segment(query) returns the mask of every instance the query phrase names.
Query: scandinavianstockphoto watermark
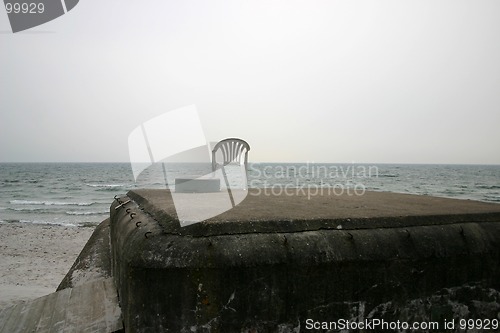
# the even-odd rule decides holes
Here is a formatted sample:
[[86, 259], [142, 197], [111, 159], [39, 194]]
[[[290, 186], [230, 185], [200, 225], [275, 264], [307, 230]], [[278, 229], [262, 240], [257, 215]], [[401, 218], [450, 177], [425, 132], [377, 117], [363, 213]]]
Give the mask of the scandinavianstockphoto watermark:
[[314, 196], [331, 195], [363, 196], [366, 192], [366, 187], [363, 181], [368, 178], [378, 178], [379, 172], [378, 167], [373, 165], [363, 165], [353, 164], [347, 165], [325, 164], [317, 164], [308, 162], [302, 165], [267, 165], [261, 168], [251, 165], [249, 170], [251, 175], [249, 182], [249, 187], [257, 189], [248, 194], [253, 195], [278, 196], [282, 195], [289, 196], [294, 196], [298, 195], [305, 196], [309, 199]]
[[[231, 138], [219, 141], [213, 149], [205, 135], [203, 127], [195, 105], [189, 105], [159, 115], [140, 124], [129, 134], [128, 142], [130, 162], [134, 179], [137, 182], [142, 173], [154, 165], [161, 165], [163, 180], [170, 193], [181, 227], [201, 222], [230, 210], [243, 201], [247, 195], [249, 191], [232, 191], [240, 188], [247, 189], [247, 180], [244, 167], [240, 164], [237, 173], [226, 172], [226, 166], [237, 159], [234, 153], [221, 165], [217, 164], [217, 146], [229, 150], [225, 145], [218, 145], [225, 142], [234, 142], [235, 138]], [[190, 169], [192, 173], [185, 173], [185, 169], [195, 161], [194, 165], [210, 165], [210, 169], [202, 168]], [[238, 147], [242, 148], [242, 153], [250, 149], [248, 145], [239, 145], [244, 140], [239, 140]], [[180, 184], [184, 184], [184, 190], [178, 190]], [[236, 144], [232, 144], [231, 153], [235, 150]], [[242, 155], [246, 164], [246, 153]], [[165, 130], [167, 127], [174, 130]], [[204, 209], [195, 209], [202, 206]]]
[[[186, 226], [206, 220], [232, 209], [244, 200], [247, 195], [287, 196], [300, 195], [310, 197], [328, 194], [337, 195], [361, 196], [367, 192], [363, 180], [378, 176], [378, 167], [358, 164], [344, 165], [306, 163], [301, 165], [283, 164], [251, 165], [247, 166], [247, 153], [250, 148], [248, 144], [240, 145], [243, 140], [234, 138], [222, 139], [212, 148], [205, 135], [202, 124], [195, 105], [190, 105], [161, 114], [140, 124], [129, 134], [128, 143], [131, 168], [135, 182], [145, 170], [156, 164], [161, 164], [163, 180], [170, 192], [181, 226]], [[211, 166], [210, 171], [203, 168], [186, 177], [182, 168], [178, 170], [177, 157], [182, 156], [187, 164], [196, 156], [196, 161], [210, 162]], [[231, 148], [225, 147], [227, 158], [222, 157], [221, 165], [217, 164], [217, 147], [224, 142], [233, 142]], [[194, 184], [189, 190], [179, 190], [176, 184], [183, 184], [180, 182]], [[236, 147], [242, 148], [239, 159], [234, 152]], [[209, 191], [200, 184], [212, 184]], [[165, 131], [168, 127], [175, 128], [175, 131]], [[247, 192], [248, 188], [257, 189]], [[236, 171], [231, 167], [236, 164]], [[204, 209], [194, 209], [201, 206]]]

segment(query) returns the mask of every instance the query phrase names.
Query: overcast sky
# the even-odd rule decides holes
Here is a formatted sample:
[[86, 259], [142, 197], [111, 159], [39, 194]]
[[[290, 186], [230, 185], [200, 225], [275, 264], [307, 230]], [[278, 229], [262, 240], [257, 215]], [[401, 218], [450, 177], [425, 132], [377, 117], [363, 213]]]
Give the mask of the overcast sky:
[[248, 160], [256, 162], [463, 163], [500, 164], [500, 1], [316, 1], [240, 0], [158, 1], [81, 0], [74, 9], [60, 18], [22, 33], [12, 34], [5, 9], [0, 7], [0, 162], [27, 161], [128, 161], [127, 136], [140, 124], [165, 112], [193, 104], [197, 106], [207, 140], [216, 141], [228, 137], [241, 137], [252, 145]]

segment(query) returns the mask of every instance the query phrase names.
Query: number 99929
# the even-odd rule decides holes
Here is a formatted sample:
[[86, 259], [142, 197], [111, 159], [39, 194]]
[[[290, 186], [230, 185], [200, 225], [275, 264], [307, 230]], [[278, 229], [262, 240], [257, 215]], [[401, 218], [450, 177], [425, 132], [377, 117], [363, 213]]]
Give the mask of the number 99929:
[[459, 326], [460, 330], [483, 330], [487, 331], [490, 330], [497, 331], [497, 333], [500, 326], [500, 321], [497, 319], [460, 319], [459, 322]]
[[43, 13], [45, 8], [43, 3], [5, 3], [5, 7], [8, 14], [14, 13], [15, 14], [21, 13], [26, 14], [26, 13], [33, 14], [39, 14]]

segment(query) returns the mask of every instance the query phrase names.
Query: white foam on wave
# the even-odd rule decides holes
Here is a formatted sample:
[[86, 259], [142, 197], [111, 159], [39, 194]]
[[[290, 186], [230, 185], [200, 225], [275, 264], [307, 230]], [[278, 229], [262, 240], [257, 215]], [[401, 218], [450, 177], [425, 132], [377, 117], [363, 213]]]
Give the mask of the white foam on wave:
[[46, 208], [37, 207], [23, 208], [19, 208], [15, 207], [13, 208], [8, 208], [9, 211], [24, 212], [48, 212]]
[[84, 185], [91, 187], [104, 188], [109, 188], [122, 187], [126, 185], [121, 184], [90, 184], [88, 183]]
[[44, 203], [45, 202], [37, 201], [19, 200], [13, 200], [9, 201], [10, 204], [23, 205], [43, 205]]
[[13, 200], [9, 201], [10, 204], [19, 205], [37, 205], [58, 206], [66, 206], [70, 205], [75, 206], [90, 206], [96, 203], [94, 202], [62, 202], [42, 201], [20, 200]]
[[23, 219], [15, 220], [1, 220], [0, 218], [0, 223], [4, 224], [19, 223], [31, 224], [48, 225], [53, 225], [69, 227], [78, 227], [78, 225], [73, 223], [63, 222], [48, 221], [36, 220], [27, 220]]
[[83, 216], [94, 215], [102, 215], [110, 213], [107, 211], [91, 211], [87, 212], [75, 211], [66, 211], [66, 214], [69, 215]]
[[41, 224], [44, 225], [55, 225], [69, 227], [77, 227], [77, 225], [72, 223], [59, 222], [51, 221], [32, 220], [20, 220], [21, 223]]

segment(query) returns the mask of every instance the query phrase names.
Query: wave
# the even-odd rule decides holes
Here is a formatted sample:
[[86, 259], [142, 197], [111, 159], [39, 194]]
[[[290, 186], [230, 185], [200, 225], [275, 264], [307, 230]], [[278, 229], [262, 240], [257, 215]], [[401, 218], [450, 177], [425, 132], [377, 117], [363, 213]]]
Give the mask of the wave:
[[483, 185], [479, 184], [481, 185], [476, 185], [477, 188], [486, 189], [500, 189], [500, 185]]
[[484, 198], [489, 201], [491, 201], [500, 202], [500, 195], [496, 195], [490, 194], [492, 195], [484, 195]]
[[84, 211], [86, 212], [80, 211], [66, 211], [66, 214], [69, 215], [81, 216], [96, 215], [102, 215], [107, 214], [110, 212], [108, 211]]
[[20, 221], [21, 220], [15, 219], [0, 219], [0, 223], [19, 223]]
[[124, 187], [128, 185], [120, 184], [90, 184], [88, 183], [84, 185], [91, 187], [95, 189], [95, 191], [115, 192], [119, 189]]
[[32, 224], [53, 225], [69, 227], [75, 227], [79, 226], [78, 224], [63, 222], [44, 221], [40, 220], [34, 220], [14, 219], [9, 219], [5, 220], [0, 220], [0, 223], [21, 223]]
[[5, 184], [16, 184], [20, 183], [31, 184], [36, 184], [40, 181], [36, 179], [27, 179], [23, 180], [15, 179], [4, 179], [2, 182]]
[[104, 187], [102, 188], [98, 188], [94, 191], [103, 192], [116, 192], [118, 191], [117, 188], [113, 187], [104, 188]]
[[20, 212], [27, 212], [46, 213], [53, 213], [53, 211], [48, 210], [44, 208], [38, 208], [40, 207], [32, 208], [14, 208], [8, 207], [10, 208], [6, 208], [6, 210]]
[[41, 201], [19, 200], [13, 200], [9, 201], [10, 204], [19, 205], [38, 205], [57, 206], [90, 206], [96, 203], [97, 202], [63, 202]]
[[90, 187], [103, 188], [109, 188], [122, 187], [126, 185], [121, 184], [92, 184], [86, 183], [85, 185]]
[[78, 191], [82, 189], [82, 187], [77, 185], [67, 185], [69, 186], [64, 186], [63, 189], [69, 191]]

